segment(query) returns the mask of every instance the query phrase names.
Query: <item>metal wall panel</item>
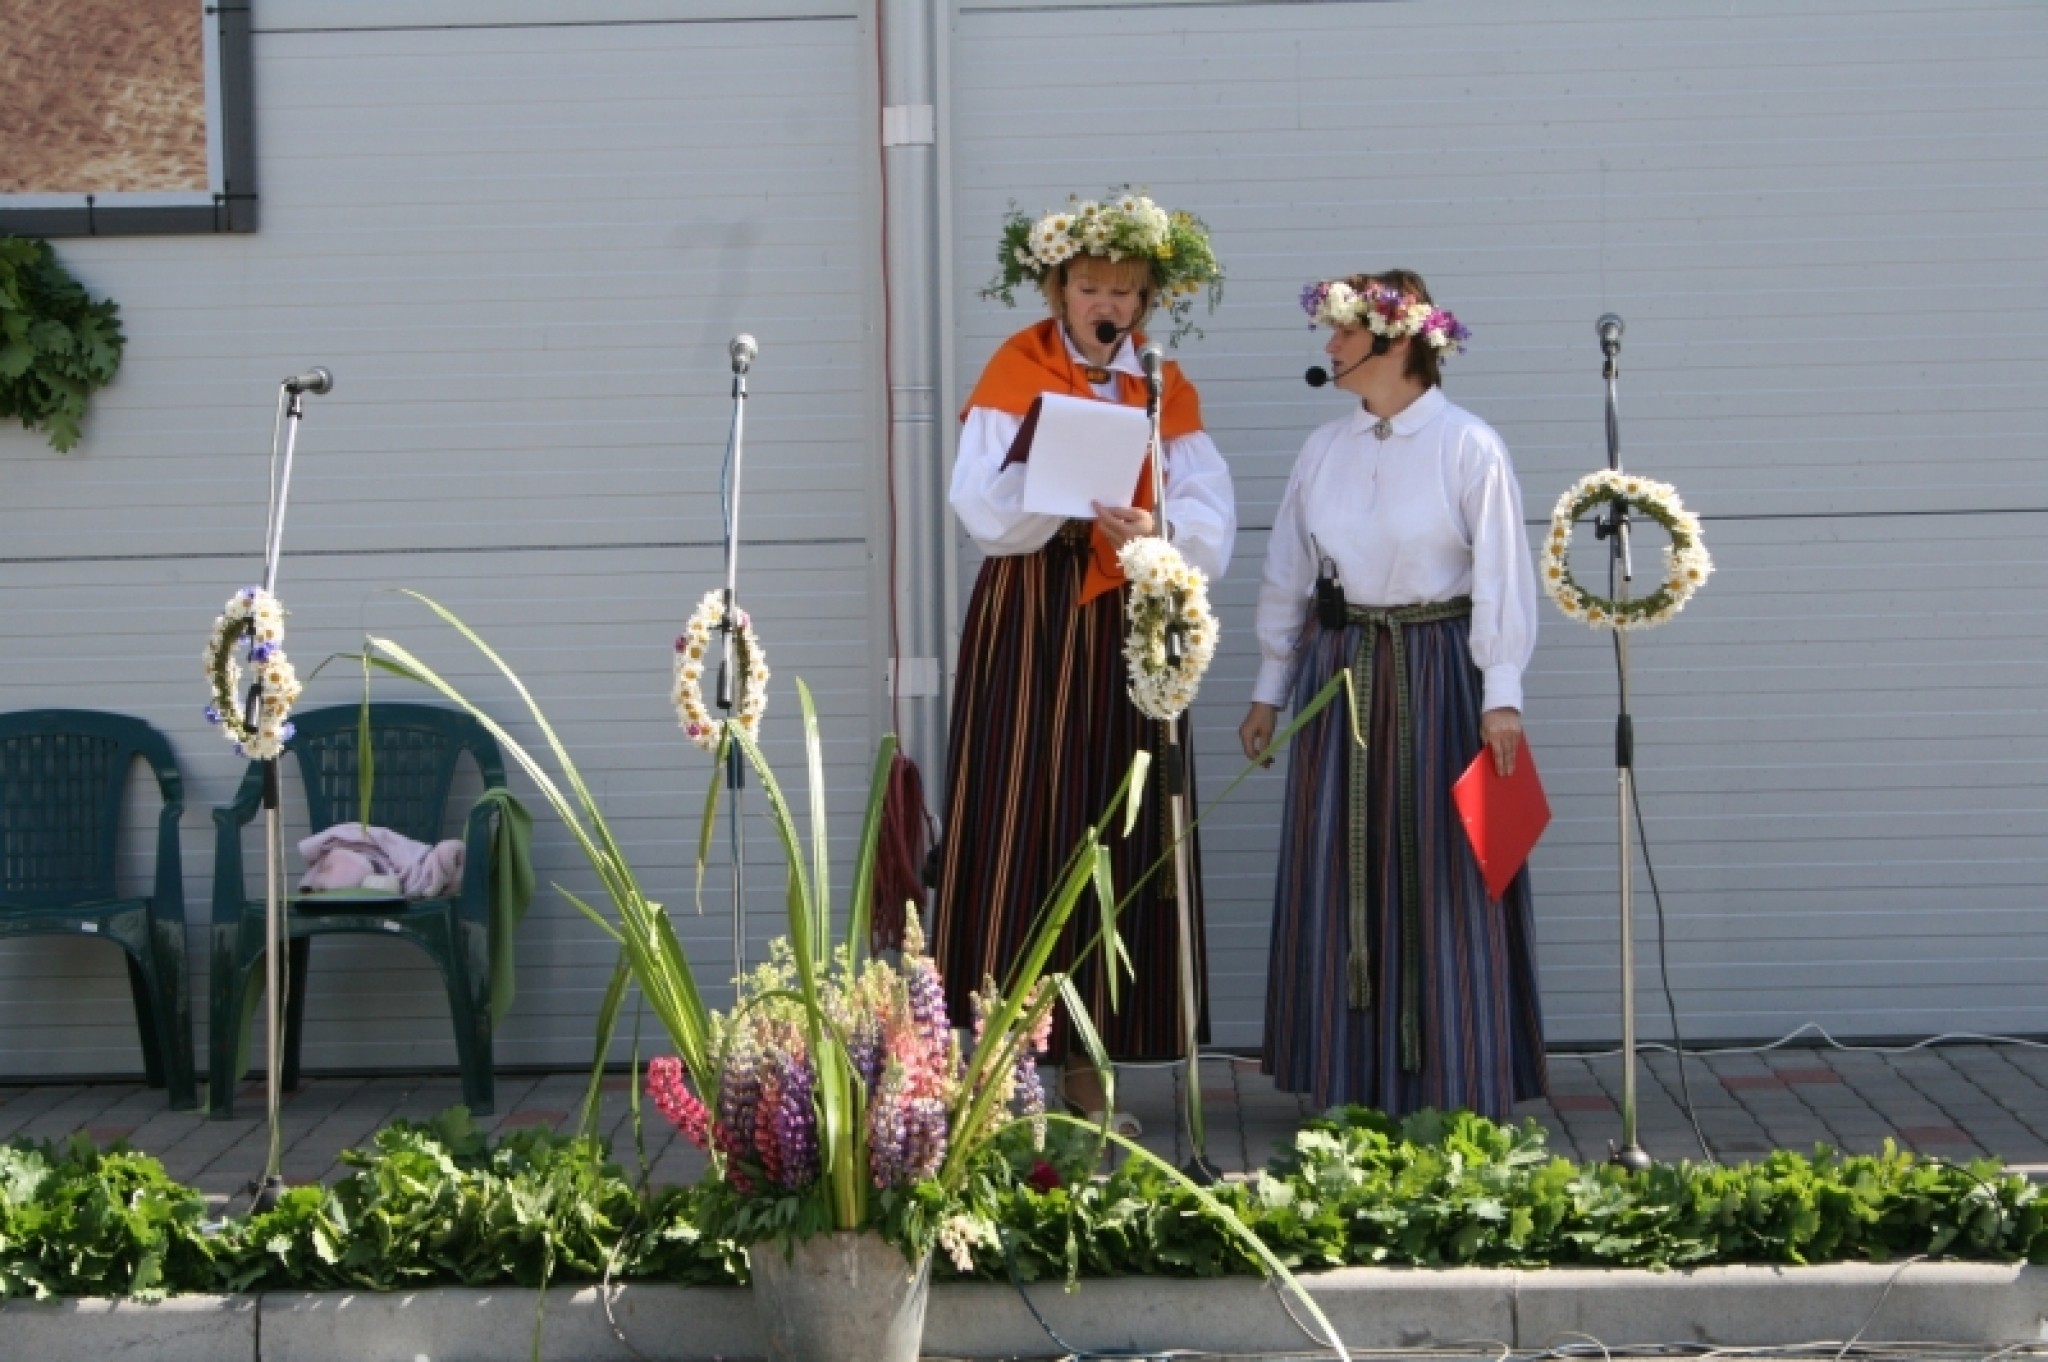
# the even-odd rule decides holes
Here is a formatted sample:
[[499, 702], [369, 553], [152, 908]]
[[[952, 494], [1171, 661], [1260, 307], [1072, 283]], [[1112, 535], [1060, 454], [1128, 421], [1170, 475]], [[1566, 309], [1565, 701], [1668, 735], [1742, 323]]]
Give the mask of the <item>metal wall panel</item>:
[[[594, 788], [651, 896], [668, 902], [707, 978], [726, 975], [730, 918], [722, 831], [701, 917], [694, 908], [692, 858], [709, 762], [677, 733], [667, 699], [670, 642], [701, 593], [723, 581], [718, 478], [729, 413], [726, 340], [741, 329], [760, 337], [746, 447], [742, 588], [775, 668], [767, 746], [789, 785], [802, 788], [792, 678], [807, 679], [822, 710], [832, 811], [847, 842], [865, 794], [880, 671], [871, 560], [879, 373], [870, 350], [874, 232], [871, 30], [852, 6], [805, 4], [800, 20], [750, 6], [675, 3], [584, 6], [572, 22], [478, 4], [338, 5], [280, 2], [259, 12], [256, 51], [265, 223], [257, 236], [65, 242], [61, 253], [88, 286], [121, 302], [130, 348], [119, 381], [95, 399], [84, 445], [67, 458], [22, 432], [0, 433], [5, 496], [0, 544], [0, 709], [71, 703], [142, 714], [168, 733], [186, 770], [185, 867], [202, 1064], [213, 807], [230, 798], [244, 766], [201, 720], [200, 643], [226, 595], [257, 575], [274, 384], [314, 361], [338, 374], [335, 393], [308, 400], [280, 585], [300, 674], [376, 630], [447, 666], [526, 741], [538, 738], [507, 689], [453, 633], [387, 588], [414, 587], [445, 601], [496, 645], [539, 697]], [[48, 940], [0, 950], [0, 1074], [105, 1073], [140, 1067], [123, 972], [104, 944]], [[519, 1000], [498, 1033], [500, 1063], [583, 1064], [613, 952], [550, 885], [598, 892], [579, 850], [533, 797], [540, 895], [518, 938]], [[365, 939], [316, 950], [305, 1057], [310, 1066], [453, 1065], [454, 1050], [439, 978], [423, 955]], [[763, 824], [750, 836], [750, 918], [757, 951], [783, 920], [779, 853]], [[332, 665], [301, 703], [351, 703], [359, 671]]]
[[[1418, 269], [1478, 335], [1447, 390], [1500, 429], [1515, 454], [1533, 527], [1568, 483], [1604, 461], [1594, 316], [1611, 309], [1627, 317], [1622, 407], [1630, 467], [1675, 483], [1706, 520], [1720, 572], [1679, 620], [1634, 647], [1642, 796], [1670, 925], [1672, 978], [1692, 1035], [1762, 1038], [1817, 1020], [1841, 1036], [2048, 1030], [2036, 979], [2047, 956], [2048, 646], [2043, 640], [2048, 494], [2043, 478], [2048, 122], [2048, 15], [2038, 5], [1826, 0], [1766, 6], [1630, 3], [962, 4], [955, 13], [956, 364], [963, 392], [1003, 334], [1037, 315], [979, 301], [1007, 201], [1033, 212], [1128, 180], [1207, 217], [1230, 278], [1225, 305], [1181, 352], [1237, 479], [1244, 530], [1229, 579], [1213, 588], [1226, 639], [1196, 715], [1205, 789], [1230, 773], [1253, 666], [1251, 612], [1267, 526], [1302, 438], [1342, 407], [1296, 377], [1320, 352], [1293, 301], [1304, 279], [1397, 265]], [[1535, 864], [1543, 981], [1553, 1039], [1593, 1043], [1618, 1036], [1611, 663], [1605, 641], [1549, 611], [1529, 686], [1530, 731], [1558, 816]], [[1204, 827], [1218, 1042], [1258, 1043], [1281, 779], [1262, 775]], [[1664, 1034], [1651, 951], [1641, 977], [1645, 1035]], [[1654, 941], [1652, 898], [1638, 868], [1640, 939]]]

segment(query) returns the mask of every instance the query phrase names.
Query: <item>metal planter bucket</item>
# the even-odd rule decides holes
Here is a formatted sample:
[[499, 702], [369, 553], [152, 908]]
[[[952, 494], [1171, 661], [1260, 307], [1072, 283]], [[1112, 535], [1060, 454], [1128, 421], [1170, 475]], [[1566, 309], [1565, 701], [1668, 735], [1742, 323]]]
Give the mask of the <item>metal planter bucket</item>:
[[874, 1233], [842, 1232], [815, 1236], [788, 1249], [772, 1242], [753, 1245], [748, 1251], [756, 1313], [765, 1334], [769, 1362], [918, 1362], [928, 1297], [930, 1255], [912, 1266], [902, 1252]]

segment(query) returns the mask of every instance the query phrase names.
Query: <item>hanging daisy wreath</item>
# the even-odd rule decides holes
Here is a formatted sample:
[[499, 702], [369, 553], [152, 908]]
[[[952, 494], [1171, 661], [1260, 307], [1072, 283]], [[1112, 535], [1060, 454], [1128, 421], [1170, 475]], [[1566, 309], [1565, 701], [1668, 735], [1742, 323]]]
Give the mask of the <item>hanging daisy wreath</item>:
[[[1687, 510], [1672, 485], [1604, 469], [1576, 482], [1557, 500], [1540, 570], [1545, 589], [1566, 616], [1595, 628], [1632, 629], [1655, 627], [1677, 614], [1714, 570], [1703, 540], [1698, 516]], [[1571, 574], [1567, 557], [1574, 524], [1590, 510], [1617, 504], [1656, 521], [1669, 533], [1670, 543], [1664, 548], [1664, 574], [1655, 591], [1619, 602], [1588, 591]]]
[[[201, 660], [213, 694], [204, 716], [219, 728], [240, 754], [252, 760], [273, 760], [294, 734], [287, 716], [303, 688], [283, 650], [284, 611], [274, 594], [252, 585], [232, 595], [215, 623]], [[250, 727], [237, 698], [242, 670], [234, 655], [236, 644], [247, 638], [249, 664], [256, 668], [262, 691], [255, 728]]]
[[[1119, 552], [1118, 559], [1131, 586], [1126, 610], [1130, 626], [1124, 647], [1131, 678], [1128, 691], [1137, 709], [1148, 717], [1171, 723], [1190, 706], [1214, 655], [1220, 628], [1208, 604], [1205, 575], [1188, 565], [1178, 550], [1161, 537], [1149, 536], [1129, 540]], [[1169, 625], [1177, 621], [1182, 635], [1182, 658], [1177, 668], [1168, 662], [1167, 639]]]
[[[724, 625], [725, 611], [722, 589], [706, 593], [675, 643], [672, 699], [683, 731], [695, 745], [708, 752], [717, 752], [725, 720], [714, 717], [704, 700], [700, 683], [710, 659], [714, 638]], [[730, 720], [739, 723], [750, 738], [758, 739], [760, 720], [766, 709], [769, 672], [761, 644], [744, 609], [737, 613], [737, 646], [740, 687], [736, 710]]]

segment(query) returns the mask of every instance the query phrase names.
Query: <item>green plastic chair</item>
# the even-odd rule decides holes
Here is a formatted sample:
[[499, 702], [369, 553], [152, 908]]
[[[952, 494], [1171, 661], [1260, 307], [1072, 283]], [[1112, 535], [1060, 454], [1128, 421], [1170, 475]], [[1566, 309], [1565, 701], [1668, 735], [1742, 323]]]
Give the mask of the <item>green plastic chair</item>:
[[[183, 810], [181, 778], [171, 748], [163, 735], [141, 719], [96, 711], [49, 709], [0, 714], [0, 938], [87, 934], [115, 943], [125, 954], [148, 1085], [167, 1088], [172, 1110], [196, 1107], [179, 827]], [[115, 880], [124, 791], [132, 764], [138, 757], [152, 769], [163, 803], [157, 826], [154, 889], [146, 898], [121, 898]]]
[[[384, 899], [353, 905], [322, 898], [287, 897], [284, 928], [289, 942], [281, 1081], [285, 1090], [296, 1090], [311, 943], [315, 937], [342, 934], [394, 936], [422, 948], [440, 967], [448, 992], [465, 1101], [479, 1115], [493, 1111], [494, 1097], [489, 951], [489, 880], [492, 810], [473, 809], [463, 832], [466, 853], [463, 881], [455, 897], [420, 900]], [[506, 772], [498, 744], [478, 721], [461, 711], [414, 703], [382, 702], [371, 704], [372, 823], [428, 844], [440, 841], [458, 758], [466, 752], [475, 760], [486, 788], [503, 788]], [[261, 988], [265, 903], [246, 896], [241, 830], [261, 812], [262, 766], [251, 762], [235, 802], [214, 812], [218, 838], [213, 899], [210, 1065], [210, 1115], [228, 1119], [242, 1070], [237, 1058], [254, 991]], [[296, 758], [313, 831], [359, 820], [358, 753], [360, 706], [349, 704], [296, 713], [287, 755]], [[287, 894], [294, 894], [302, 868], [288, 847]]]

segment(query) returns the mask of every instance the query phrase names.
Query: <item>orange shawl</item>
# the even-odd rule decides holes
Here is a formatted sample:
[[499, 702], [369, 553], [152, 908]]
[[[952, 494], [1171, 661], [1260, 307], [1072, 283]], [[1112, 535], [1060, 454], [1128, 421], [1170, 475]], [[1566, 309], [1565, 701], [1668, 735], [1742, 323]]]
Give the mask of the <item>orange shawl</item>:
[[[1049, 392], [1090, 399], [1098, 396], [1069, 352], [1058, 320], [1049, 318], [1009, 338], [992, 357], [959, 416], [964, 421], [970, 409], [982, 406], [1023, 418], [1038, 397]], [[1171, 441], [1202, 429], [1198, 395], [1193, 384], [1184, 377], [1177, 362], [1168, 359], [1162, 366], [1161, 440]], [[1078, 603], [1082, 606], [1125, 582], [1117, 556], [1098, 528], [1091, 536], [1091, 559]], [[1143, 407], [1147, 401], [1144, 378], [1113, 371], [1122, 405]], [[1129, 504], [1139, 509], [1152, 510], [1150, 461], [1148, 457]], [[1146, 343], [1142, 333], [1132, 335], [1134, 346]]]

